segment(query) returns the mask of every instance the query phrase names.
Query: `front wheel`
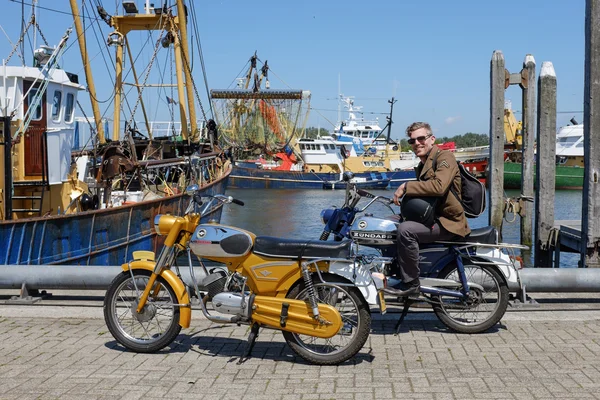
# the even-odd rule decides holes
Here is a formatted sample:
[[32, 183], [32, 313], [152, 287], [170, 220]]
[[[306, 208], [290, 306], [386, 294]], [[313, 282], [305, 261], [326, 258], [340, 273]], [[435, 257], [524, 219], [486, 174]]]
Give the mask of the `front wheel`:
[[[318, 302], [333, 306], [338, 310], [342, 318], [342, 326], [340, 330], [335, 336], [326, 339], [284, 331], [282, 332], [287, 343], [294, 352], [309, 362], [322, 365], [333, 365], [341, 363], [351, 358], [360, 351], [367, 339], [370, 332], [371, 319], [369, 307], [357, 288], [352, 286], [341, 286], [333, 282], [322, 283], [316, 276], [313, 283]], [[302, 281], [288, 292], [287, 298], [308, 301], [308, 290]]]
[[[473, 265], [464, 265], [465, 273], [468, 282], [476, 284], [483, 288], [470, 287], [469, 297], [465, 299], [447, 296], [438, 296], [439, 303], [432, 305], [436, 315], [446, 326], [460, 333], [482, 333], [497, 323], [503, 316], [508, 306], [509, 294], [507, 284], [497, 269], [489, 266]], [[439, 278], [452, 280], [460, 282], [458, 270], [456, 264], [450, 264], [440, 273]]]
[[140, 297], [148, 283], [151, 272], [144, 270], [135, 270], [121, 273], [111, 283], [104, 299], [104, 316], [108, 329], [116, 340], [126, 348], [136, 352], [147, 353], [158, 351], [172, 342], [180, 332], [181, 328], [179, 324], [180, 314], [177, 298], [173, 289], [162, 277], [158, 277], [145, 305], [140, 313], [136, 312]]

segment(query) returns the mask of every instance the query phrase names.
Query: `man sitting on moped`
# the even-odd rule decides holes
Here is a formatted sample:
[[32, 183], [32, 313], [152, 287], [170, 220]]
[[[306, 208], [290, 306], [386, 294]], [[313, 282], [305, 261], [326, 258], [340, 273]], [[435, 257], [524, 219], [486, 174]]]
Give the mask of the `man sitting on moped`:
[[398, 226], [397, 235], [397, 264], [394, 272], [402, 279], [399, 284], [387, 288], [386, 293], [400, 297], [405, 297], [418, 294], [420, 286], [419, 245], [440, 240], [451, 240], [457, 236], [464, 237], [471, 232], [461, 203], [455, 195], [449, 195], [452, 187], [455, 193], [461, 193], [461, 177], [454, 154], [449, 151], [440, 149], [434, 144], [435, 138], [429, 124], [425, 122], [415, 122], [405, 129], [413, 151], [421, 160], [416, 169], [417, 180], [402, 183], [394, 193], [393, 200], [396, 205], [401, 205], [403, 220]]

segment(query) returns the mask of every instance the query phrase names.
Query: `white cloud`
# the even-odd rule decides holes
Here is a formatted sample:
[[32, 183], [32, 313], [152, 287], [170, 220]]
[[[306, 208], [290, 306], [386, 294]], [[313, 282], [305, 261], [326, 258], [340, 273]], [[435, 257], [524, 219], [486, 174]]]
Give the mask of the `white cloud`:
[[445, 123], [446, 125], [450, 125], [457, 122], [461, 120], [463, 118], [460, 116], [452, 116], [445, 119]]

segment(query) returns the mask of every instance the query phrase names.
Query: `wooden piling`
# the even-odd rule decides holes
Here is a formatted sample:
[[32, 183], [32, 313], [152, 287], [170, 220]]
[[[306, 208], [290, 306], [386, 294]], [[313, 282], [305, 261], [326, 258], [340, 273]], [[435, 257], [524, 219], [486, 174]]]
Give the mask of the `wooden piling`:
[[586, 0], [585, 35], [585, 77], [584, 100], [584, 148], [585, 154], [582, 214], [582, 234], [583, 238], [582, 259], [582, 265], [589, 267], [600, 267], [600, 162], [600, 0]]
[[490, 67], [490, 159], [488, 165], [489, 209], [489, 223], [501, 232], [504, 201], [503, 197], [504, 193], [504, 117], [505, 87], [505, 62], [503, 54], [500, 50], [495, 50], [492, 56]]
[[555, 177], [556, 163], [556, 127], [557, 105], [557, 83], [555, 71], [551, 62], [543, 62], [538, 84], [537, 130], [536, 134], [537, 148], [536, 178], [535, 207], [536, 222], [535, 231], [535, 267], [547, 267], [551, 266], [553, 254], [548, 242], [550, 233], [554, 226]]
[[[535, 156], [534, 151], [536, 129], [535, 131], [536, 99], [536, 82], [535, 77], [536, 65], [534, 57], [530, 53], [524, 58], [523, 67], [521, 73], [522, 105], [523, 110], [522, 119], [522, 160], [521, 183], [521, 196], [533, 199], [534, 193], [534, 183], [533, 178], [534, 160]], [[532, 246], [533, 203], [530, 201], [523, 201], [521, 208], [521, 244]]]

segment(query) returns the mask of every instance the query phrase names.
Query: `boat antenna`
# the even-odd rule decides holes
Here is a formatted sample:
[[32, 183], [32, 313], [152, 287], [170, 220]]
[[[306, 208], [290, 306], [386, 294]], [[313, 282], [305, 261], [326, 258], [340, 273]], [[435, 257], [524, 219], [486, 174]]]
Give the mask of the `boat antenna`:
[[342, 124], [340, 123], [342, 122], [341, 117], [341, 103], [343, 95], [342, 96], [341, 89], [341, 78], [339, 73], [338, 75], [338, 123]]
[[387, 142], [388, 143], [390, 142], [391, 134], [391, 128], [393, 121], [392, 122], [393, 109], [394, 103], [398, 101], [394, 99], [394, 97], [393, 96], [391, 100], [388, 100], [388, 103], [390, 103], [390, 112], [389, 117], [386, 117], [386, 119], [388, 123]]

